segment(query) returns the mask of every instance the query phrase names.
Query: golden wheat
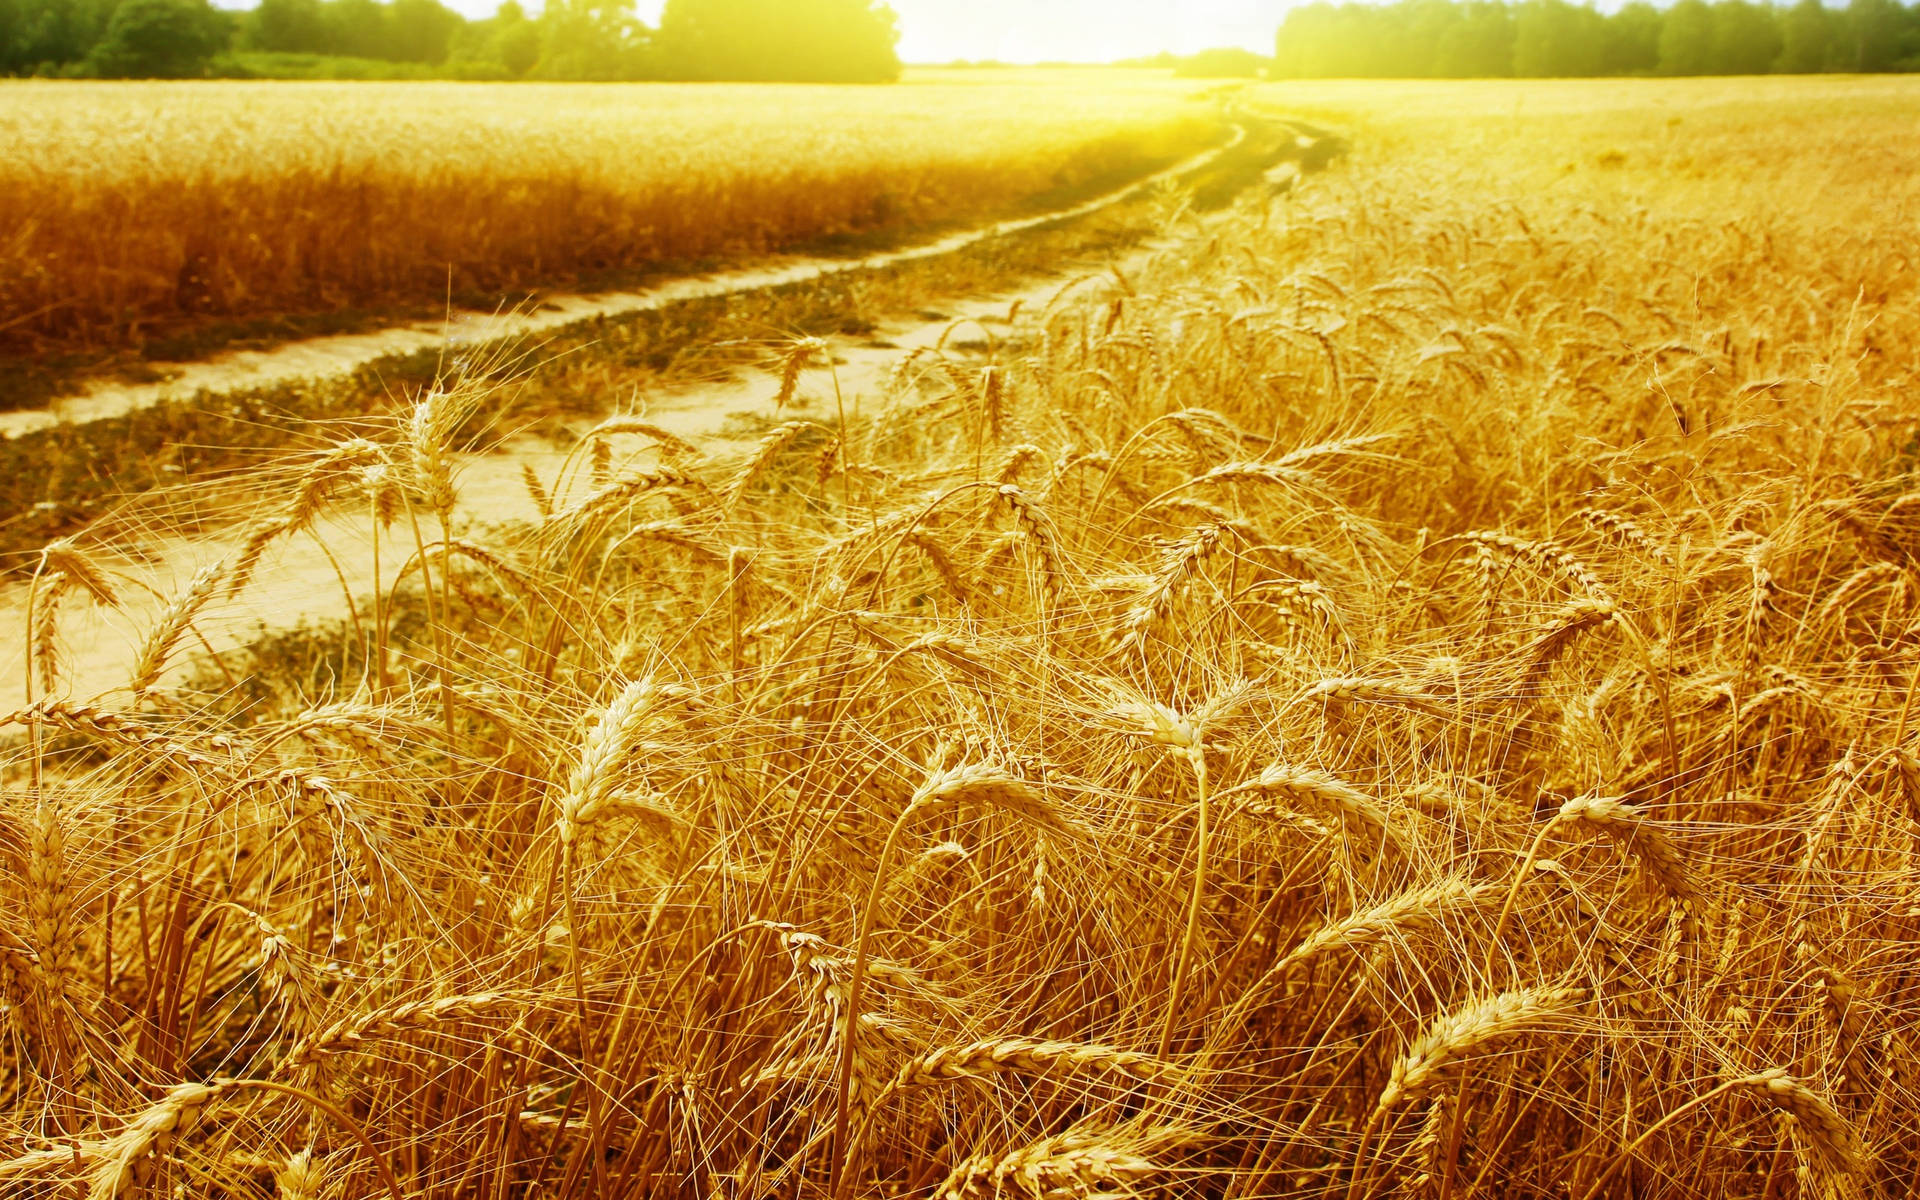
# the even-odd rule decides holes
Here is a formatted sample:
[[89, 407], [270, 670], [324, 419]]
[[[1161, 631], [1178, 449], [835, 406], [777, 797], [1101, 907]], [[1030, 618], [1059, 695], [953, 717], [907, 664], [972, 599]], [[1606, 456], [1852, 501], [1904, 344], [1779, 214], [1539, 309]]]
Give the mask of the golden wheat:
[[[1920, 168], [1910, 82], [1788, 80], [1261, 85], [1243, 101], [1348, 131], [1351, 161], [1210, 215], [1183, 214], [1154, 251], [993, 325], [992, 343], [907, 353], [884, 397], [849, 388], [847, 413], [677, 441], [624, 409], [641, 368], [598, 362], [609, 419], [529, 482], [539, 519], [502, 519], [472, 487], [459, 395], [406, 396], [262, 476], [261, 526], [163, 531], [234, 567], [218, 577], [160, 562], [151, 622], [129, 639], [132, 693], [19, 698], [0, 755], [0, 1188], [33, 1194], [542, 1196], [1351, 1197], [1904, 1196], [1920, 1166], [1915, 605]], [[334, 623], [235, 647], [213, 625], [302, 583], [266, 552], [297, 527], [346, 563], [399, 535], [408, 561]], [[105, 526], [46, 556], [68, 597], [57, 634], [21, 623], [16, 688], [44, 634], [71, 656], [93, 620], [125, 620], [162, 537], [122, 545]], [[81, 612], [89, 565], [123, 610]], [[216, 1128], [182, 1136], [217, 1097]]]
[[389, 305], [440, 305], [448, 292], [527, 290], [605, 273], [762, 252], [853, 231], [886, 234], [1004, 212], [1031, 197], [1172, 159], [1211, 137], [1218, 119], [1182, 85], [1116, 73], [1101, 84], [1043, 72], [986, 82], [934, 71], [887, 90], [752, 86], [192, 83], [11, 83], [0, 91], [0, 141], [10, 146], [0, 177], [0, 226], [19, 232], [0, 248], [0, 330], [10, 339], [108, 347], [139, 338], [153, 326]]

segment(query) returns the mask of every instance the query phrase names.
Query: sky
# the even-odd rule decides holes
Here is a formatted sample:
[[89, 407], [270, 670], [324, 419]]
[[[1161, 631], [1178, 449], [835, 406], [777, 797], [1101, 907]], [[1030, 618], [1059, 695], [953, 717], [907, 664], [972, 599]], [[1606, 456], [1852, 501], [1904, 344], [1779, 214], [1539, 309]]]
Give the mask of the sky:
[[[1241, 46], [1268, 54], [1289, 0], [890, 0], [900, 19], [900, 56], [907, 62], [943, 62], [958, 59], [996, 59], [1009, 62], [1060, 61], [1098, 62], [1170, 51], [1188, 53], [1216, 46]], [[470, 17], [490, 16], [499, 0], [442, 0]], [[656, 19], [663, 0], [637, 0], [636, 13], [651, 25]], [[538, 0], [522, 0], [529, 12], [539, 9]]]
[[900, 18], [902, 59], [913, 62], [992, 58], [1010, 62], [1059, 61], [1101, 61], [1150, 55], [1167, 49], [1182, 54], [1217, 46], [1242, 46], [1269, 54], [1286, 5], [1282, 0], [892, 0]]

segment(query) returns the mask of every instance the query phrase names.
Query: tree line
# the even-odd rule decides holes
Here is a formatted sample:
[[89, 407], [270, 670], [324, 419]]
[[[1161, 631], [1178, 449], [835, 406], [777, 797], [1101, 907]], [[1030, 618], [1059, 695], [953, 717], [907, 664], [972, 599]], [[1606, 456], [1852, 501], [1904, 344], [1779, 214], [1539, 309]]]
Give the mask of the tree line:
[[548, 0], [536, 18], [516, 0], [504, 0], [492, 18], [469, 20], [435, 0], [261, 0], [255, 9], [228, 13], [203, 0], [0, 0], [0, 74], [114, 77], [180, 77], [288, 72], [308, 58], [341, 64], [385, 64], [423, 75], [483, 79], [642, 80], [774, 80], [824, 82], [889, 82], [898, 78], [897, 27], [893, 10], [875, 0], [668, 0], [654, 28], [634, 16], [634, 0]]
[[1289, 78], [1374, 77], [1378, 78], [1672, 76], [1920, 70], [1920, 0], [1908, 8], [1892, 0], [1853, 0], [1844, 8], [1830, 8], [1815, 0], [1780, 6], [1737, 0], [1680, 0], [1665, 9], [1634, 1], [1609, 14], [1561, 0], [1403, 0], [1389, 5], [1317, 3], [1289, 11], [1280, 29], [1271, 74]]
[[[633, 0], [548, 0], [537, 18], [509, 0], [490, 19], [468, 20], [436, 0], [261, 0], [253, 10], [227, 13], [204, 0], [0, 0], [0, 75], [163, 76], [281, 73], [354, 63], [457, 78], [768, 80], [883, 82], [899, 77], [896, 15], [879, 0], [667, 0], [656, 28], [636, 19]], [[1852, 0], [1842, 9], [1807, 0], [1787, 6], [1739, 0], [1680, 0], [1664, 9], [1636, 0], [1609, 14], [1563, 0], [1399, 0], [1394, 4], [1315, 3], [1286, 13], [1269, 70], [1277, 77], [1505, 77], [1920, 71], [1920, 0]], [[1177, 64], [1185, 75], [1251, 74], [1247, 53], [1224, 51]]]

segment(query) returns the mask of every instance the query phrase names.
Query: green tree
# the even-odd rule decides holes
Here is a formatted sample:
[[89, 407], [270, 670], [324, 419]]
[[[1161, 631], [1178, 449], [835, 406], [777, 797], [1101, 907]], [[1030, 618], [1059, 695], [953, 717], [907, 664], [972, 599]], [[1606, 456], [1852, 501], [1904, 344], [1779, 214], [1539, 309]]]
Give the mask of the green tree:
[[648, 31], [633, 15], [633, 0], [548, 0], [540, 21], [540, 55], [532, 73], [546, 79], [609, 80], [638, 78], [647, 73]]
[[1781, 17], [1782, 49], [1773, 69], [1783, 73], [1816, 73], [1827, 69], [1832, 46], [1833, 30], [1829, 12], [1820, 0], [1802, 0]]
[[388, 58], [389, 34], [386, 9], [374, 0], [333, 0], [324, 6], [328, 29], [328, 47], [331, 53], [374, 59]]
[[1762, 74], [1767, 72], [1781, 52], [1782, 38], [1773, 10], [1738, 0], [1722, 0], [1713, 7], [1712, 71], [1717, 74]]
[[260, 0], [259, 6], [250, 13], [244, 27], [246, 43], [259, 50], [294, 53], [324, 53], [328, 48], [328, 22], [320, 0]]
[[1711, 72], [1714, 44], [1714, 19], [1712, 9], [1702, 0], [1680, 0], [1666, 13], [1660, 36], [1658, 69], [1665, 75], [1699, 75]]
[[1205, 50], [1177, 60], [1172, 71], [1176, 77], [1191, 78], [1252, 78], [1260, 76], [1266, 69], [1268, 60], [1250, 50], [1229, 47]]
[[1891, 69], [1904, 72], [1920, 72], [1920, 2], [1900, 10], [1896, 40], [1896, 50]]
[[1437, 44], [1449, 26], [1457, 19], [1452, 5], [1445, 0], [1401, 0], [1395, 4], [1374, 9], [1364, 17], [1371, 31], [1367, 39], [1369, 54], [1368, 73], [1395, 78], [1424, 78], [1432, 75]]
[[1602, 72], [1612, 75], [1650, 74], [1659, 67], [1659, 45], [1663, 23], [1662, 13], [1648, 3], [1637, 0], [1624, 6], [1606, 19], [1606, 31], [1602, 56]]
[[392, 0], [387, 19], [389, 42], [384, 56], [399, 61], [439, 64], [446, 60], [452, 39], [464, 22], [460, 16], [435, 0]]
[[541, 46], [538, 26], [527, 18], [523, 9], [515, 0], [504, 0], [492, 20], [493, 28], [489, 41], [490, 56], [514, 76], [525, 76], [540, 58]]
[[1901, 55], [1900, 43], [1905, 14], [1895, 0], [1851, 0], [1844, 14], [1841, 37], [1837, 38], [1838, 64], [1842, 69], [1864, 72], [1880, 72], [1890, 70]]
[[1512, 74], [1515, 31], [1510, 9], [1502, 3], [1471, 2], [1459, 6], [1460, 18], [1442, 34], [1436, 46], [1433, 75], [1452, 78], [1499, 77]]
[[62, 64], [82, 61], [103, 37], [118, 0], [11, 0], [8, 19], [0, 19], [0, 72], [29, 73], [43, 64]]
[[1520, 77], [1578, 77], [1596, 75], [1601, 69], [1605, 35], [1605, 20], [1590, 8], [1576, 6], [1561, 0], [1528, 0], [1516, 10], [1513, 71]]
[[1319, 0], [1315, 3], [1288, 9], [1276, 36], [1273, 72], [1276, 77], [1295, 78], [1321, 77], [1326, 48], [1334, 32], [1337, 11], [1332, 4]]
[[[1823, 0], [1678, 0], [1665, 12], [1646, 0], [1629, 0], [1611, 15], [1601, 15], [1590, 0], [1389, 0], [1385, 3], [1317, 0], [1288, 10], [1276, 35], [1272, 74], [1279, 78], [1430, 76], [1439, 77], [1758, 74], [1773, 70], [1920, 71], [1920, 0], [1851, 0], [1845, 11], [1822, 8]], [[1793, 10], [1773, 6], [1777, 3], [1797, 3]]]
[[23, 29], [20, 4], [15, 0], [0, 0], [0, 73], [12, 73], [15, 69], [17, 48]]
[[1439, 46], [1462, 21], [1461, 6], [1451, 0], [1403, 0], [1386, 14], [1393, 27], [1393, 35], [1389, 43], [1392, 54], [1391, 67], [1394, 74], [1409, 78], [1430, 78], [1436, 74]]
[[870, 0], [668, 0], [662, 12], [658, 39], [659, 67], [670, 77], [689, 79], [827, 82], [892, 82], [899, 77], [897, 18], [890, 7]]
[[183, 77], [199, 74], [212, 56], [226, 48], [232, 34], [228, 19], [203, 0], [123, 0], [115, 10], [103, 38], [87, 59], [95, 73], [111, 77]]
[[1317, 3], [1290, 10], [1276, 38], [1276, 74], [1283, 76], [1325, 78], [1382, 76], [1390, 73], [1392, 56], [1388, 46], [1395, 14], [1370, 5]]

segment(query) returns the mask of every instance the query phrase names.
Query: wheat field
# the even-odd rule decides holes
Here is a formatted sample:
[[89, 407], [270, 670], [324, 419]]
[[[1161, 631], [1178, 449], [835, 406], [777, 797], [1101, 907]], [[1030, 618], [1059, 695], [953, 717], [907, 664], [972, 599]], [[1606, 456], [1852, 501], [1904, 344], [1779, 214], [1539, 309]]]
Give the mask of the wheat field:
[[843, 235], [884, 236], [1005, 215], [1030, 202], [1115, 182], [1186, 155], [1222, 134], [1221, 114], [1191, 86], [1138, 73], [922, 71], [898, 87], [284, 83], [93, 83], [10, 81], [0, 86], [0, 247], [0, 346], [27, 352], [115, 350], [214, 321], [238, 323], [393, 306], [438, 309], [448, 296], [502, 294], [745, 257]]
[[[385, 429], [279, 465], [236, 553], [192, 578], [156, 580], [119, 544], [55, 543], [35, 575], [31, 671], [6, 765], [5, 1023], [0, 1172], [8, 1196], [781, 1197], [1897, 1197], [1920, 1170], [1920, 728], [1920, 517], [1913, 371], [1920, 342], [1920, 145], [1906, 84], [1819, 81], [1265, 88], [1259, 101], [1350, 130], [1353, 155], [1283, 198], [1251, 195], [1218, 219], [1182, 218], [1149, 268], [1077, 282], [984, 349], [903, 356], [883, 393], [767, 427], [748, 454], [718, 457], [619, 411], [528, 484], [542, 519], [490, 525], [469, 514], [454, 453], [495, 381], [472, 377], [405, 399]], [[335, 631], [249, 660], [192, 665], [195, 626], [267, 587], [284, 539], [374, 531], [386, 578]], [[146, 583], [173, 595], [124, 688], [97, 697], [62, 690], [62, 622]]]

